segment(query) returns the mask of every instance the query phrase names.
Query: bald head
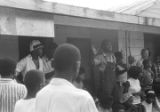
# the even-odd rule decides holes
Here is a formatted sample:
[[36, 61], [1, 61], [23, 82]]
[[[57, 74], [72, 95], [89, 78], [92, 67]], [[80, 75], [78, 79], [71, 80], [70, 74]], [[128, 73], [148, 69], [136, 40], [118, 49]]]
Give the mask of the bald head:
[[76, 46], [69, 44], [63, 44], [59, 46], [56, 50], [54, 56], [54, 67], [56, 71], [61, 72], [70, 71], [68, 70], [74, 69], [76, 71], [77, 68], [75, 66], [78, 64], [76, 63], [80, 63], [81, 57], [80, 51]]

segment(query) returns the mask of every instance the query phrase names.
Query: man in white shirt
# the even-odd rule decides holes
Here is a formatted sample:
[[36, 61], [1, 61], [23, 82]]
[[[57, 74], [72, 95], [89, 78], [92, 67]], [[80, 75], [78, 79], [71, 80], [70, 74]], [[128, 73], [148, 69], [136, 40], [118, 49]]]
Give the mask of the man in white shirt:
[[80, 62], [81, 58], [79, 49], [76, 47], [72, 45], [68, 44], [63, 44], [58, 47], [55, 52], [54, 59], [55, 76], [48, 85], [41, 90], [37, 95], [36, 100], [36, 112], [98, 112], [93, 99], [91, 96], [87, 91], [76, 88], [72, 83], [73, 79], [75, 79], [76, 78], [79, 71], [80, 66]]
[[0, 81], [0, 112], [13, 112], [14, 110], [14, 108], [16, 101], [25, 97], [27, 93], [26, 87], [24, 85], [20, 84], [18, 84], [14, 79], [13, 81], [14, 72], [15, 74], [16, 63], [13, 61], [9, 59], [0, 59], [0, 72], [1, 76]]
[[39, 71], [36, 70], [32, 70], [28, 72], [27, 73], [24, 79], [24, 83], [28, 91], [27, 96], [26, 95], [25, 99], [20, 99], [22, 100], [17, 101], [15, 107], [14, 112], [35, 112], [35, 97], [38, 91], [43, 87], [45, 80], [44, 80], [45, 78], [43, 73]]
[[43, 62], [41, 58], [43, 52], [42, 47], [43, 49], [43, 46], [41, 42], [37, 40], [33, 40], [30, 45], [30, 54], [18, 62], [16, 69], [17, 74], [16, 72], [17, 77], [21, 72], [23, 76], [24, 79], [26, 72], [27, 72], [31, 70], [38, 70], [43, 72]]

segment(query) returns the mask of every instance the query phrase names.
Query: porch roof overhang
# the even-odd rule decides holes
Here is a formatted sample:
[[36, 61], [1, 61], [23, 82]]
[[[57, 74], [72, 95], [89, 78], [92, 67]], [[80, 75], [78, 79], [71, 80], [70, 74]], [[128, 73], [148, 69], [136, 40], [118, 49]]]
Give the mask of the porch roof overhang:
[[[62, 22], [67, 25], [68, 24], [67, 22], [63, 22], [63, 19], [67, 18], [70, 22], [69, 18], [74, 19], [75, 21], [70, 25], [78, 25], [86, 27], [91, 27], [94, 25], [88, 25], [88, 26], [81, 23], [79, 25], [76, 19], [76, 18], [89, 21], [88, 24], [95, 22], [99, 22], [102, 26], [102, 28], [106, 28], [107, 24], [105, 26], [101, 23], [107, 23], [112, 24], [114, 25], [110, 28], [114, 27], [118, 28], [114, 24], [119, 24], [119, 30], [127, 30], [127, 28], [122, 29], [124, 26], [129, 27], [134, 27], [128, 30], [139, 31], [142, 31], [142, 33], [145, 28], [146, 32], [155, 33], [159, 33], [160, 31], [160, 19], [146, 17], [134, 16], [135, 15], [122, 14], [113, 12], [98, 10], [67, 5], [57, 3], [45, 2], [41, 0], [0, 0], [0, 8], [4, 8], [4, 11], [0, 9], [0, 17], [0, 21], [2, 21], [0, 25], [1, 29], [0, 33], [3, 34], [26, 35], [31, 32], [31, 36], [44, 36], [53, 37], [54, 35], [54, 24], [61, 24], [61, 22]], [[10, 28], [7, 28], [3, 27], [7, 25], [3, 21], [3, 20], [8, 18], [7, 14], [11, 20], [12, 21], [9, 21]], [[61, 21], [58, 19], [56, 19], [61, 17]], [[7, 31], [9, 30], [7, 29], [11, 30], [12, 27], [12, 31]], [[97, 28], [101, 28], [100, 24], [99, 27]], [[29, 30], [27, 29], [33, 29], [31, 30], [27, 31]], [[22, 26], [25, 25], [25, 27]], [[30, 24], [27, 23], [32, 23]]]

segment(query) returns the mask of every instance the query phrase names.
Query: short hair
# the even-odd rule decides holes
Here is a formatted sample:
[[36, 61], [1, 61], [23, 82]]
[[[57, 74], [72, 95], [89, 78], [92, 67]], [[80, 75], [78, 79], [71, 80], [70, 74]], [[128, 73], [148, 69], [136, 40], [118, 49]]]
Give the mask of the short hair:
[[154, 92], [155, 90], [155, 95], [158, 97], [160, 97], [160, 78], [158, 78], [153, 81], [153, 87], [152, 85]]
[[30, 70], [32, 71], [28, 71], [25, 76], [24, 81], [24, 83], [29, 93], [32, 92], [38, 91], [37, 88], [41, 89], [40, 88], [40, 83], [41, 85], [44, 80], [44, 74], [41, 72], [37, 70]]
[[140, 67], [134, 66], [130, 67], [130, 69], [128, 70], [128, 74], [130, 78], [132, 78], [137, 79], [139, 75], [142, 71]]
[[81, 56], [80, 51], [77, 47], [71, 44], [63, 44], [59, 46], [58, 46], [56, 50], [55, 49], [54, 60], [54, 66], [55, 70], [59, 72], [63, 72], [70, 69], [70, 67], [72, 67], [76, 62], [81, 60]]
[[0, 73], [2, 77], [11, 76], [9, 75], [14, 75], [16, 67], [16, 62], [14, 60], [7, 58], [3, 58], [5, 59], [0, 59]]

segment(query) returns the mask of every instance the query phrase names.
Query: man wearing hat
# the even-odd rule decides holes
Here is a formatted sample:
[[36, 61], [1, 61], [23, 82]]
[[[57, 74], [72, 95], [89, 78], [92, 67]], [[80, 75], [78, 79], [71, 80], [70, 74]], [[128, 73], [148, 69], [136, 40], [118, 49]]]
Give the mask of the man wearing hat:
[[37, 40], [33, 40], [30, 45], [30, 54], [28, 55], [24, 58], [18, 62], [16, 69], [16, 73], [17, 77], [21, 72], [24, 80], [24, 77], [26, 73], [27, 72], [31, 70], [38, 70], [43, 72], [43, 62], [41, 58], [41, 57], [43, 53], [43, 46], [41, 42]]

